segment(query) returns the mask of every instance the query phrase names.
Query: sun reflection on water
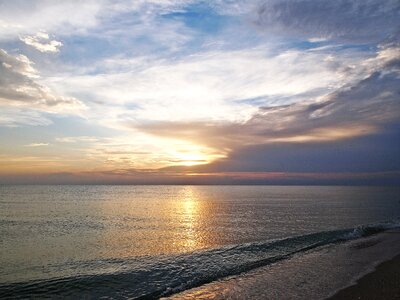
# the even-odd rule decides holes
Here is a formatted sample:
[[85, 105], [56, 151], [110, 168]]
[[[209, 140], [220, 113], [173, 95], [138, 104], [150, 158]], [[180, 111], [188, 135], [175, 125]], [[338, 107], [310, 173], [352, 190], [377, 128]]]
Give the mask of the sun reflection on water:
[[199, 233], [199, 221], [201, 210], [200, 200], [199, 200], [193, 187], [186, 187], [182, 192], [181, 198], [179, 202], [181, 211], [180, 212], [183, 232], [181, 236], [180, 243], [182, 247], [188, 250], [193, 250], [199, 247], [200, 242], [201, 244]]
[[[216, 241], [215, 233], [207, 229], [213, 221], [213, 215], [210, 204], [209, 196], [205, 196], [201, 189], [195, 186], [176, 186], [172, 187], [164, 187], [155, 193], [154, 188], [143, 187], [131, 189], [130, 193], [119, 194], [108, 201], [97, 201], [92, 209], [93, 213], [97, 211], [104, 217], [104, 226], [97, 237], [93, 235], [92, 238], [98, 238], [103, 246], [99, 248], [99, 256], [108, 257], [111, 253], [115, 257], [129, 257], [141, 255], [156, 255], [189, 252], [214, 246]], [[150, 188], [151, 192], [141, 193], [141, 189], [145, 191]]]

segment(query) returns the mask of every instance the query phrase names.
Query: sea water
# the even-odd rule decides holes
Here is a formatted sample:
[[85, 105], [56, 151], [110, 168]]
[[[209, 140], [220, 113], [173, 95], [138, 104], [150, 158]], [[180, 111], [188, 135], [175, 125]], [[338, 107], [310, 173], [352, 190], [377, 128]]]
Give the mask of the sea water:
[[252, 186], [0, 186], [0, 298], [54, 297], [155, 298], [172, 295], [225, 280], [234, 276], [242, 276], [269, 266], [286, 263], [312, 250], [342, 243], [398, 226], [400, 213], [400, 189], [395, 187], [368, 187]]

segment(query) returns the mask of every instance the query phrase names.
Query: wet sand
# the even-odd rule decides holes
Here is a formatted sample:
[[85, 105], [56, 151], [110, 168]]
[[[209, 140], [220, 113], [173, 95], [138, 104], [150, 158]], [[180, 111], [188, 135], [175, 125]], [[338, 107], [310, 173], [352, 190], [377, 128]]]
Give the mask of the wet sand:
[[[400, 299], [399, 293], [400, 279], [400, 230], [391, 230], [371, 236], [333, 245], [326, 246], [309, 252], [296, 255], [288, 259], [235, 276], [226, 278], [172, 295], [167, 299], [212, 299], [216, 300], [235, 299], [275, 299], [295, 300], [324, 299]], [[353, 286], [348, 287], [352, 282]]]
[[400, 299], [400, 254], [393, 259], [385, 262], [381, 264], [372, 272], [359, 279], [356, 284], [340, 291], [329, 299], [333, 300], [352, 299], [383, 299], [387, 300], [396, 299]]

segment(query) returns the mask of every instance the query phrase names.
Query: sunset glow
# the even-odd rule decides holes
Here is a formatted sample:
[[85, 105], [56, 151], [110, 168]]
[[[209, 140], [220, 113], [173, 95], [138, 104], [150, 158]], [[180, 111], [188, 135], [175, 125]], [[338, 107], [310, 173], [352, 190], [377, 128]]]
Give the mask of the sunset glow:
[[[376, 174], [399, 171], [399, 74], [398, 6], [392, 1], [368, 3], [356, 1], [349, 12], [343, 4], [323, 4], [310, 10], [297, 10], [295, 1], [152, 1], [84, 1], [49, 2], [39, 1], [2, 1], [0, 16], [0, 182], [76, 182], [84, 175], [91, 182], [113, 182], [117, 177], [124, 182], [177, 183], [177, 174], [219, 174], [226, 174], [226, 184], [238, 173], [254, 174], [253, 179], [259, 181], [258, 173], [312, 173]], [[323, 18], [325, 11], [335, 11], [335, 21]], [[349, 16], [343, 20], [343, 11]]]

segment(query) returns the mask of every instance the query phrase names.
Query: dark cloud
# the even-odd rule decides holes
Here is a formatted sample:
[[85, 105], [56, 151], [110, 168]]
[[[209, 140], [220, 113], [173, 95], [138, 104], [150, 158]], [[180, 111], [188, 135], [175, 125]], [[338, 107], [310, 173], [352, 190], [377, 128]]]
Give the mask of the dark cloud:
[[400, 32], [400, 2], [397, 0], [336, 0], [332, 1], [326, 0], [268, 0], [259, 6], [257, 13], [257, 23], [263, 30], [281, 35], [286, 35], [307, 38], [323, 38], [349, 42], [364, 43], [379, 43], [386, 40], [398, 39]]
[[400, 170], [400, 124], [389, 124], [385, 126], [384, 131], [376, 134], [344, 140], [326, 142], [298, 143], [277, 143], [249, 146], [238, 149], [232, 153], [228, 159], [206, 166], [202, 166], [203, 171], [212, 172], [216, 171], [223, 172], [231, 172], [235, 171], [248, 172], [322, 172], [352, 172], [356, 173], [363, 172], [394, 172]]
[[347, 137], [347, 132], [352, 138], [351, 130], [354, 130], [354, 135], [367, 134], [381, 124], [395, 119], [400, 116], [400, 104], [398, 100], [400, 93], [400, 81], [398, 72], [385, 72], [381, 71], [372, 73], [369, 77], [350, 87], [346, 87], [329, 95], [325, 101], [306, 104], [295, 104], [281, 107], [267, 108], [261, 108], [260, 113], [253, 117], [246, 125], [257, 130], [257, 135], [273, 138], [274, 137], [281, 141], [297, 141], [302, 141], [301, 137], [304, 137], [303, 141], [323, 139], [325, 134], [325, 140]]

